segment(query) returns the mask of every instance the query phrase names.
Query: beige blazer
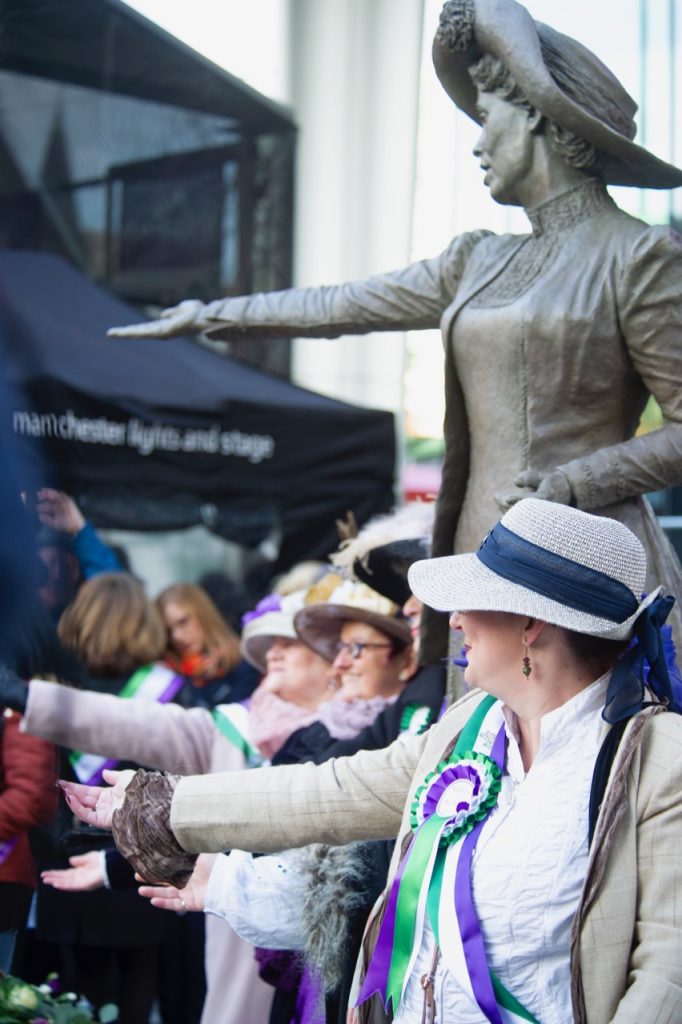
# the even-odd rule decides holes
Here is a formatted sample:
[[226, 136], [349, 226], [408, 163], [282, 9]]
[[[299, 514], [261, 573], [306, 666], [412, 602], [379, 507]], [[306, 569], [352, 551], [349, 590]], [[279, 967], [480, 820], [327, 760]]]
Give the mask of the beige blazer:
[[[628, 726], [612, 769], [588, 863], [585, 887], [574, 925], [572, 957], [574, 1020], [579, 1024], [680, 1024], [682, 1017], [682, 717], [647, 710]], [[174, 794], [171, 819], [172, 829], [184, 849], [195, 852], [238, 848], [267, 852], [319, 842], [339, 845], [356, 840], [400, 837], [409, 829], [409, 809], [415, 789], [465, 723], [482, 695], [473, 691], [450, 708], [441, 721], [422, 736], [402, 738], [384, 750], [365, 752], [318, 766], [308, 764], [181, 779]], [[397, 853], [390, 868], [389, 881], [396, 870]]]

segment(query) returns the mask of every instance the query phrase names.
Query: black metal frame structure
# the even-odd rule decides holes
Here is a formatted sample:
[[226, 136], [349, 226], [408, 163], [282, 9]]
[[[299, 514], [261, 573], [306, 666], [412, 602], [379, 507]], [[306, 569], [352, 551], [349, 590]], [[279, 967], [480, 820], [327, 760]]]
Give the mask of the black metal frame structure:
[[[224, 295], [283, 288], [291, 284], [293, 183], [296, 127], [288, 112], [195, 52], [118, 0], [0, 0], [0, 246], [51, 252], [64, 256], [90, 277], [151, 314], [190, 295], [206, 301]], [[231, 354], [287, 377], [289, 370], [289, 341], [276, 340], [230, 347]]]

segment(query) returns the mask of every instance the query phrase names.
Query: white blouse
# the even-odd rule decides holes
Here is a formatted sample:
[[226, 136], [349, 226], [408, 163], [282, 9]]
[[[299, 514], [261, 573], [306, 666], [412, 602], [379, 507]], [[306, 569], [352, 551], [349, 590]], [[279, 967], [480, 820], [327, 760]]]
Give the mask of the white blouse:
[[205, 912], [225, 918], [240, 937], [255, 945], [270, 949], [299, 950], [304, 949], [305, 933], [302, 911], [308, 876], [300, 871], [300, 863], [304, 853], [304, 848], [275, 855], [256, 857], [242, 851], [233, 851], [227, 855], [219, 855], [213, 865], [205, 899]]
[[[480, 921], [488, 963], [505, 987], [543, 1024], [565, 1024], [573, 1020], [570, 993], [570, 930], [584, 881], [588, 852], [588, 810], [592, 775], [600, 744], [607, 677], [603, 677], [560, 707], [542, 717], [540, 747], [530, 770], [526, 774], [521, 760], [515, 716], [505, 707], [508, 754], [499, 801], [481, 832], [472, 863], [472, 898]], [[480, 1009], [460, 987], [439, 958], [434, 981], [437, 1019], [462, 1024], [485, 1024]], [[395, 1019], [395, 1024], [420, 1024], [424, 997], [419, 978], [431, 971], [434, 953], [434, 937], [427, 920], [418, 957]]]

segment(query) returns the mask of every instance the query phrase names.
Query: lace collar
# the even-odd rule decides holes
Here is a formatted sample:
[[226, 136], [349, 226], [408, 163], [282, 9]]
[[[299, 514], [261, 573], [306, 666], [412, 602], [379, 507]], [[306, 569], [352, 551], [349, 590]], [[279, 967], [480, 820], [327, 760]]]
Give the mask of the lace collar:
[[613, 202], [601, 179], [589, 178], [577, 186], [525, 212], [531, 224], [533, 235], [553, 234], [563, 231], [611, 206]]

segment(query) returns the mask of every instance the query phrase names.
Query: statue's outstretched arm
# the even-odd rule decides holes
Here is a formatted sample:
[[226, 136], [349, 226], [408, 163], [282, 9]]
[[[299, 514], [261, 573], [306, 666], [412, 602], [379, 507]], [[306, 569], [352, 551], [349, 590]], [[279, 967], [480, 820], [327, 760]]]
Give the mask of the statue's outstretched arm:
[[172, 308], [163, 311], [159, 319], [146, 323], [112, 328], [108, 333], [115, 337], [163, 339], [185, 334], [206, 334], [227, 340], [249, 337], [336, 337], [348, 333], [432, 328], [437, 327], [442, 313], [453, 299], [468, 254], [484, 233], [476, 232], [456, 238], [443, 253], [433, 259], [419, 261], [399, 270], [339, 285], [302, 288], [221, 299], [205, 304], [197, 300], [187, 300]]

